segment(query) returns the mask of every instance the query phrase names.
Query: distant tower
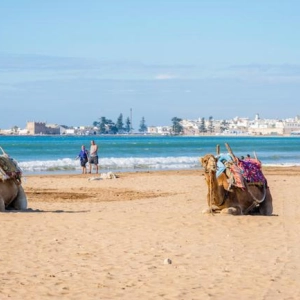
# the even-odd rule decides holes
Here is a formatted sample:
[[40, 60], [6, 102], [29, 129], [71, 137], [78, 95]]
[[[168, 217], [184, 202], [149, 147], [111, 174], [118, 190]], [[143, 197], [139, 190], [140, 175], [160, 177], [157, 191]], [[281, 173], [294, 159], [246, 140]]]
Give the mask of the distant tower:
[[255, 118], [255, 120], [259, 120], [260, 118], [259, 113], [256, 113]]

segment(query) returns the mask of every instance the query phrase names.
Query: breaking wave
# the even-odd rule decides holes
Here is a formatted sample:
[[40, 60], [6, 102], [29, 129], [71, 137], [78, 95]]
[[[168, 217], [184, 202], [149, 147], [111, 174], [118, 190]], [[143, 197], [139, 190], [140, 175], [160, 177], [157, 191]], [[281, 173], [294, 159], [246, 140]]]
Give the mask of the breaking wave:
[[[140, 158], [136, 157], [122, 158], [105, 158], [99, 159], [99, 166], [103, 171], [103, 169], [113, 171], [151, 170], [163, 170], [186, 169], [191, 169], [200, 168], [199, 157], [164, 157]], [[40, 160], [21, 162], [18, 163], [24, 173], [34, 173], [45, 172], [49, 173], [56, 172], [69, 172], [76, 171], [81, 169], [79, 161], [69, 158], [64, 158], [64, 159], [40, 161]]]
[[[99, 164], [100, 170], [117, 171], [122, 172], [131, 171], [162, 170], [171, 170], [198, 169], [202, 168], [199, 162], [199, 157], [189, 157], [183, 156], [181, 157], [164, 157], [140, 158], [136, 157], [122, 158], [105, 158], [99, 159]], [[64, 158], [64, 159], [40, 161], [38, 160], [35, 161], [19, 162], [19, 165], [25, 174], [28, 173], [59, 173], [61, 172], [74, 173], [81, 169], [79, 161], [69, 158]], [[300, 163], [265, 163], [264, 166], [274, 166], [285, 167], [300, 166]]]

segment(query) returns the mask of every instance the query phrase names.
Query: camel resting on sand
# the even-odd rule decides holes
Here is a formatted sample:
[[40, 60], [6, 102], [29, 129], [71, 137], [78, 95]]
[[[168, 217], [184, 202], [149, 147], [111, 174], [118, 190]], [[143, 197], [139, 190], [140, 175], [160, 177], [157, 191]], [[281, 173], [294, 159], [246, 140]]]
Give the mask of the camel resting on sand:
[[[260, 170], [260, 173], [262, 180], [261, 182], [250, 182], [244, 178], [246, 172], [242, 172], [243, 176], [240, 176], [241, 180], [237, 183], [233, 178], [232, 172], [241, 168], [244, 162], [245, 164], [249, 163], [241, 161], [237, 158], [233, 156], [231, 151], [232, 161], [226, 164], [224, 169], [220, 169], [218, 165], [219, 156], [215, 156], [212, 154], [208, 154], [200, 158], [200, 160], [205, 172], [205, 178], [208, 188], [207, 198], [208, 208], [203, 213], [210, 213], [217, 212], [229, 214], [240, 215], [258, 213], [262, 215], [272, 215], [273, 210], [272, 197], [267, 182], [264, 178]], [[260, 163], [257, 159], [257, 164], [260, 168]]]
[[4, 154], [0, 156], [0, 212], [4, 212], [6, 209], [10, 209], [21, 210], [27, 209], [27, 198], [23, 188], [21, 184], [21, 179], [22, 173], [16, 162], [12, 159], [5, 153], [1, 147], [0, 148]]

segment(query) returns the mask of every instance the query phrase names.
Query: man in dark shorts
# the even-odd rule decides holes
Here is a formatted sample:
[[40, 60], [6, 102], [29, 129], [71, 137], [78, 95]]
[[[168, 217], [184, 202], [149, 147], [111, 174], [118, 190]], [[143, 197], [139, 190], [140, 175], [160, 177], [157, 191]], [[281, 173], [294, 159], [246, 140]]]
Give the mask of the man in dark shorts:
[[98, 146], [96, 145], [94, 139], [93, 141], [92, 139], [91, 144], [90, 150], [89, 163], [90, 168], [89, 173], [93, 172], [92, 171], [92, 165], [95, 165], [96, 173], [98, 173], [98, 155], [97, 150], [98, 152]]

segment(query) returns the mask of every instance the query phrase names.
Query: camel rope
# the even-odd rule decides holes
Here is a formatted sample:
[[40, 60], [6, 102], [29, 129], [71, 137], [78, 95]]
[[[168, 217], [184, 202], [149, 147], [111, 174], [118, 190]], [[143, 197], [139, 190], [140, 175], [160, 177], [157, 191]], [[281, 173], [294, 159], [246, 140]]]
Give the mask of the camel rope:
[[210, 186], [209, 199], [209, 204], [211, 215], [214, 215], [212, 205], [212, 185], [213, 177], [212, 179], [213, 175], [212, 177], [212, 172], [211, 170], [207, 173], [209, 173], [210, 182]]
[[252, 204], [245, 210], [244, 214], [246, 214], [250, 211], [255, 207], [260, 204], [265, 200], [267, 188], [266, 189], [266, 184], [264, 184], [263, 187], [263, 196], [261, 200], [260, 198], [260, 200], [256, 198], [253, 194], [250, 189], [249, 190], [247, 185], [247, 189], [249, 193], [253, 199], [254, 200]]
[[266, 186], [264, 183], [263, 188], [264, 191], [262, 199], [260, 199], [260, 200], [256, 198], [253, 194], [249, 188], [248, 191], [252, 197], [258, 204], [262, 203], [265, 199], [266, 195]]

